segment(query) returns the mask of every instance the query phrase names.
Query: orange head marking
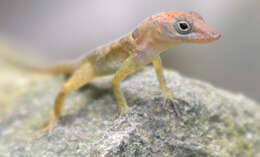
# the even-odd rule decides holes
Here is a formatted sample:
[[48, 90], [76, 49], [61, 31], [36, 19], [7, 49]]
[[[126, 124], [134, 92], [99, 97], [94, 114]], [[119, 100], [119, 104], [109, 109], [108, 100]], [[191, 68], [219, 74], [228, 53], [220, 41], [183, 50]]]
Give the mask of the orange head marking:
[[155, 28], [153, 32], [157, 32], [158, 33], [153, 33], [157, 40], [162, 41], [167, 41], [173, 43], [181, 43], [185, 42], [198, 43], [207, 43], [212, 42], [218, 40], [221, 36], [218, 32], [205, 23], [203, 19], [198, 13], [194, 12], [165, 12], [153, 16], [146, 21], [145, 24], [148, 24], [150, 28]]

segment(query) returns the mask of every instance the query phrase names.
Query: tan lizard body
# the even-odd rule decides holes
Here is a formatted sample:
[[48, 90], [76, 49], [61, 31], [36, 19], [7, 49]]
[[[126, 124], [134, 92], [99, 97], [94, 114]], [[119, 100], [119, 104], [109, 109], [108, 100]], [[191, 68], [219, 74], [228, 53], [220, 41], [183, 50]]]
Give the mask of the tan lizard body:
[[74, 62], [61, 64], [56, 66], [42, 69], [41, 70], [46, 72], [72, 74], [68, 81], [64, 84], [56, 98], [54, 110], [50, 116], [49, 125], [43, 130], [46, 131], [51, 130], [57, 124], [57, 119], [61, 116], [66, 96], [73, 91], [74, 91], [87, 84], [97, 77], [103, 76], [109, 74], [115, 74], [115, 75], [112, 81], [113, 90], [120, 110], [120, 114], [128, 111], [127, 103], [123, 94], [120, 88], [120, 82], [124, 80], [129, 75], [147, 64], [152, 63], [157, 75], [163, 95], [168, 99], [172, 99], [174, 98], [171, 92], [167, 89], [164, 76], [163, 75], [163, 68], [161, 63], [160, 54], [161, 53], [168, 49], [183, 43], [207, 43], [212, 42], [220, 38], [220, 34], [206, 24], [199, 14], [192, 12], [164, 12], [150, 17], [140, 24], [135, 31], [122, 38], [119, 40], [105, 46], [98, 48], [88, 56]]

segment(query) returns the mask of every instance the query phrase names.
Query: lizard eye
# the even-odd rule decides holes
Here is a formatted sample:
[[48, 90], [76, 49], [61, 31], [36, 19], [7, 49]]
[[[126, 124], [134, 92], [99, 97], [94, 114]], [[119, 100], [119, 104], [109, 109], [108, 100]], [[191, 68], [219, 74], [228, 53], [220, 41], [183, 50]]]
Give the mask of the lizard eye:
[[191, 31], [192, 30], [191, 27], [190, 23], [189, 23], [186, 21], [177, 21], [174, 25], [175, 28], [178, 33], [183, 34], [189, 34]]

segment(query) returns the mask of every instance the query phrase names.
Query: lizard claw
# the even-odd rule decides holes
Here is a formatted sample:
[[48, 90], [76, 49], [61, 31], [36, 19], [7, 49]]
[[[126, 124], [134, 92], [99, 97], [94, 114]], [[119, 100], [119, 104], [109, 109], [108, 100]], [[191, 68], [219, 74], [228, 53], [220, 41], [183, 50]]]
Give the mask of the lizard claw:
[[120, 110], [120, 111], [116, 116], [116, 118], [118, 118], [122, 115], [128, 112], [130, 111], [128, 110], [130, 110], [128, 106], [125, 106], [125, 107]]
[[43, 129], [42, 130], [43, 133], [49, 132], [50, 133], [58, 124], [58, 119], [55, 115], [53, 111], [50, 115], [47, 127], [46, 127]]
[[168, 104], [169, 102], [173, 109], [173, 111], [175, 115], [178, 119], [181, 119], [181, 115], [180, 110], [178, 107], [179, 106], [175, 104], [174, 101], [178, 101], [180, 99], [173, 97], [171, 94], [169, 98], [168, 96], [166, 97], [165, 98], [164, 105]]
[[39, 137], [44, 134], [49, 133], [51, 133], [56, 126], [57, 128], [58, 122], [58, 118], [56, 117], [55, 116], [53, 112], [52, 112], [49, 118], [48, 123], [46, 127], [36, 132], [36, 134], [31, 138], [34, 139], [35, 139]]

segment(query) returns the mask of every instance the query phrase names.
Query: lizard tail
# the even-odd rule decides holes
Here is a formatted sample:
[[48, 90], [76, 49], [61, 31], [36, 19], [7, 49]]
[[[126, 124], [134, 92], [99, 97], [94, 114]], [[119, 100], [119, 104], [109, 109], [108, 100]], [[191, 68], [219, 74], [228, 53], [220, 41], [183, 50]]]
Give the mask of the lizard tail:
[[22, 55], [18, 53], [16, 49], [8, 43], [4, 41], [0, 40], [0, 61], [6, 61], [11, 64], [15, 66], [15, 67], [26, 71], [33, 72], [51, 74], [70, 74], [74, 72], [74, 70], [80, 66], [81, 62], [82, 61], [76, 60], [60, 62], [57, 63], [52, 65], [44, 63], [43, 63], [35, 57], [31, 56], [32, 57]]
[[20, 60], [12, 60], [8, 59], [8, 62], [14, 65], [14, 66], [23, 70], [35, 73], [52, 74], [71, 74], [78, 68], [80, 64], [78, 62], [74, 61], [66, 61], [60, 62], [53, 64], [46, 64], [42, 63], [38, 64], [27, 61], [29, 62], [27, 62]]
[[44, 65], [46, 66], [40, 65], [28, 65], [24, 64], [19, 67], [21, 67], [26, 70], [29, 71], [41, 73], [52, 74], [72, 74], [79, 65], [76, 63], [72, 61], [63, 61], [65, 62], [56, 63], [52, 65]]

